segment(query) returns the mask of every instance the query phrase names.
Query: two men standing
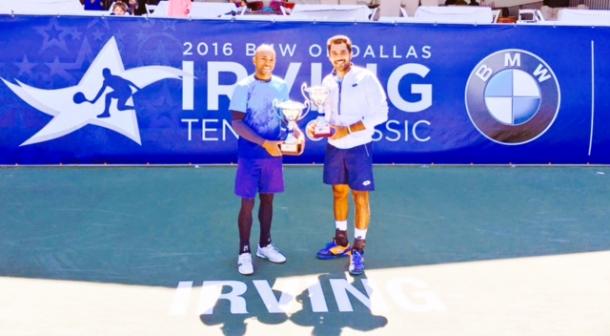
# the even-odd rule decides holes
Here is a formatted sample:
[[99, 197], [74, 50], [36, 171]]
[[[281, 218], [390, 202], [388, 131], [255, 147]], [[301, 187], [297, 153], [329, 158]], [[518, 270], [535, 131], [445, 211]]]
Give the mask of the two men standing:
[[[327, 44], [329, 59], [333, 67], [333, 72], [325, 77], [322, 84], [331, 91], [325, 106], [326, 117], [334, 131], [327, 144], [324, 163], [324, 183], [332, 185], [335, 234], [334, 239], [316, 254], [319, 259], [330, 259], [349, 256], [349, 272], [355, 276], [364, 273], [364, 252], [367, 232], [370, 221], [370, 207], [369, 192], [374, 190], [371, 144], [375, 127], [387, 120], [388, 108], [386, 96], [380, 83], [372, 72], [352, 64], [352, 42], [347, 36], [338, 35], [330, 38]], [[254, 57], [255, 73], [239, 82], [232, 97], [230, 107], [233, 117], [233, 127], [240, 137], [238, 144], [238, 164], [235, 193], [242, 198], [238, 221], [240, 236], [240, 247], [238, 261], [238, 269], [241, 274], [253, 274], [253, 269], [249, 244], [254, 198], [258, 191], [260, 198], [259, 219], [261, 227], [261, 234], [257, 256], [280, 264], [287, 260], [271, 243], [270, 233], [272, 213], [273, 194], [284, 190], [280, 144], [285, 137], [280, 118], [274, 110], [273, 100], [288, 100], [288, 87], [284, 81], [272, 75], [275, 64], [275, 53], [271, 45], [263, 45], [258, 47]], [[355, 208], [354, 244], [350, 247], [347, 232], [348, 207], [350, 190], [354, 198]], [[315, 137], [312, 131], [315, 126], [311, 123], [307, 130], [309, 137]], [[304, 142], [304, 136], [299, 133], [298, 138]]]

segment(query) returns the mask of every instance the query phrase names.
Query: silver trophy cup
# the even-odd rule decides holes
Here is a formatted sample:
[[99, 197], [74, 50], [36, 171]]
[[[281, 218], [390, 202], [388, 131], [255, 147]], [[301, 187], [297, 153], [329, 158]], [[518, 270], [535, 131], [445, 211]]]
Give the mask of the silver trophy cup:
[[332, 134], [332, 129], [329, 123], [326, 121], [324, 109], [324, 105], [330, 94], [330, 89], [324, 86], [319, 85], [308, 87], [306, 83], [303, 83], [301, 87], [301, 91], [307, 103], [309, 101], [311, 105], [315, 106], [319, 114], [318, 118], [315, 121], [315, 126], [313, 130], [314, 136], [319, 137], [330, 137]]
[[310, 110], [310, 106], [308, 102], [302, 103], [290, 100], [286, 100], [288, 101], [274, 102], [275, 108], [279, 110], [283, 119], [287, 122], [288, 134], [284, 142], [280, 145], [280, 149], [284, 154], [295, 155], [301, 154], [302, 143], [299, 143], [298, 139], [294, 135], [294, 130], [298, 128], [297, 122], [305, 117]]

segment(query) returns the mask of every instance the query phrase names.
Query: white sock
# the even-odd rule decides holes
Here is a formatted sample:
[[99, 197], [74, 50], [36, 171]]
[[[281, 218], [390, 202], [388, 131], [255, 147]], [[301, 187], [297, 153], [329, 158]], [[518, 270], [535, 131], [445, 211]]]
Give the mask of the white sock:
[[346, 231], [347, 229], [347, 221], [335, 221], [336, 229], [343, 231]]
[[367, 229], [361, 229], [355, 228], [354, 234], [354, 238], [357, 239], [362, 239], [362, 240], [366, 239]]

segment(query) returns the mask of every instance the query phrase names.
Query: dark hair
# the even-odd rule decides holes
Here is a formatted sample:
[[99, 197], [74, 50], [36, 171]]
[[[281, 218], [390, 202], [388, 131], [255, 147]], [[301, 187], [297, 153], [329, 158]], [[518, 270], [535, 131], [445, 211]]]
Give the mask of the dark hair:
[[333, 36], [327, 40], [327, 48], [330, 53], [331, 44], [336, 44], [334, 45], [345, 43], [349, 51], [352, 52], [352, 44], [351, 40], [348, 36], [344, 35], [336, 35], [334, 36]]

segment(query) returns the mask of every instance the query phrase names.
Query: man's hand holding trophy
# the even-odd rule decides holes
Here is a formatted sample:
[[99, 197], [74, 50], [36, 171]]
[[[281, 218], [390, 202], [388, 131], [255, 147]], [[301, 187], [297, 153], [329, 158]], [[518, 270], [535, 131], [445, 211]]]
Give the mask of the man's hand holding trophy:
[[278, 147], [283, 155], [288, 155], [297, 156], [302, 154], [305, 148], [305, 136], [296, 123], [303, 119], [309, 112], [313, 105], [317, 110], [320, 115], [310, 125], [307, 130], [309, 137], [315, 139], [333, 136], [334, 130], [325, 118], [324, 111], [324, 106], [330, 94], [330, 90], [326, 86], [318, 85], [309, 87], [304, 82], [301, 87], [301, 92], [305, 100], [303, 103], [291, 100], [283, 101], [275, 101], [274, 106], [279, 111], [280, 115], [287, 124], [288, 134], [286, 138]]

